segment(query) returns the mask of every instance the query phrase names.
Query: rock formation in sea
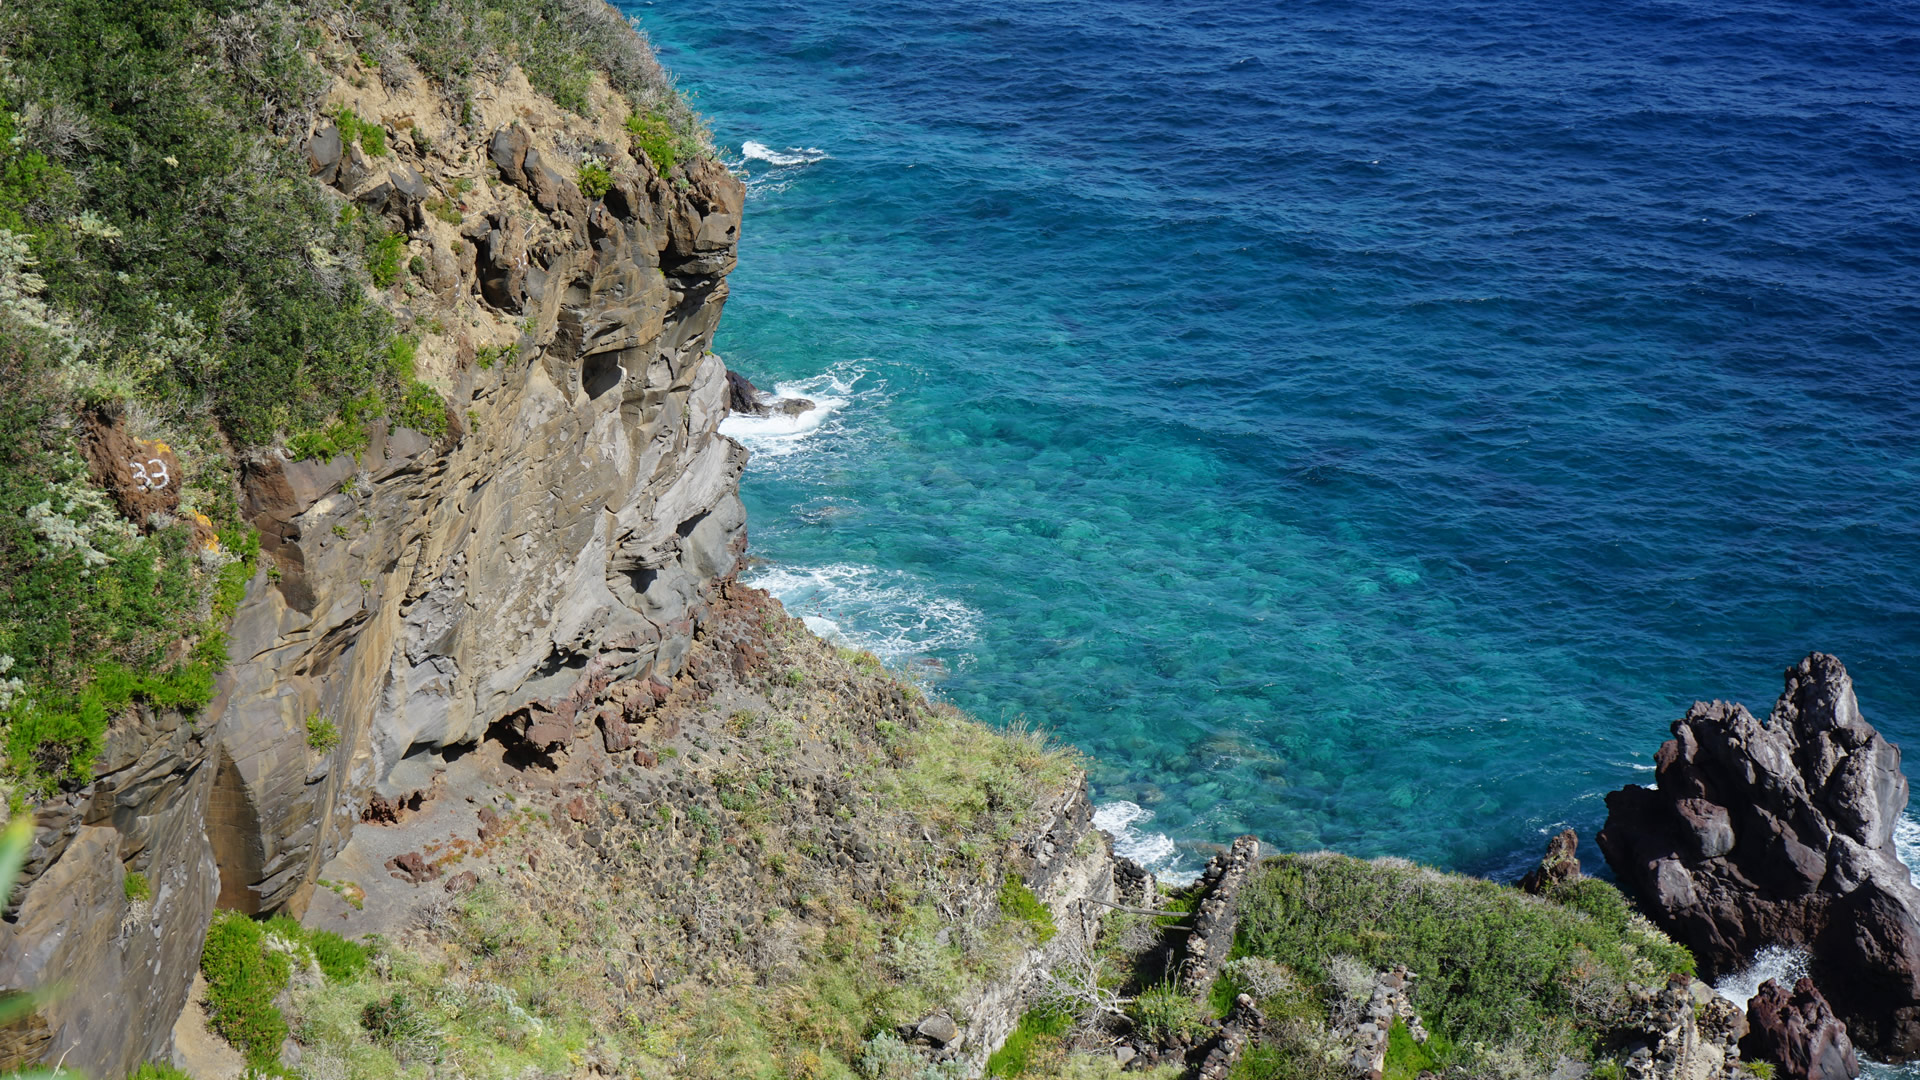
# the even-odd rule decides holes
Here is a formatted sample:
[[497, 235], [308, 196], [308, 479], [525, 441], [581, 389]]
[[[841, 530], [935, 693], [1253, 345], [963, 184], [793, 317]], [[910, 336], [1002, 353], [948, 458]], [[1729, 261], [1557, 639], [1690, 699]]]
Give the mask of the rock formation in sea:
[[1757, 950], [1768, 945], [1801, 945], [1811, 952], [1810, 973], [1860, 1046], [1901, 1058], [1920, 1054], [1920, 895], [1893, 846], [1892, 833], [1908, 802], [1908, 784], [1900, 770], [1900, 753], [1860, 713], [1850, 677], [1838, 658], [1816, 652], [1786, 672], [1784, 690], [1765, 724], [1734, 702], [1698, 702], [1672, 725], [1673, 738], [1659, 747], [1655, 787], [1629, 786], [1608, 796], [1609, 817], [1597, 840], [1608, 861], [1658, 925], [1693, 950], [1707, 979], [1743, 967]]
[[1740, 1042], [1741, 1053], [1748, 1059], [1775, 1062], [1782, 1080], [1853, 1080], [1861, 1071], [1844, 1023], [1836, 1018], [1830, 1006], [1809, 978], [1800, 978], [1790, 991], [1775, 979], [1764, 982], [1748, 1005], [1748, 1032]]
[[1581, 865], [1577, 857], [1578, 835], [1574, 829], [1566, 828], [1552, 839], [1539, 865], [1525, 875], [1519, 883], [1521, 890], [1536, 895], [1545, 895], [1568, 883], [1579, 880], [1582, 876]]

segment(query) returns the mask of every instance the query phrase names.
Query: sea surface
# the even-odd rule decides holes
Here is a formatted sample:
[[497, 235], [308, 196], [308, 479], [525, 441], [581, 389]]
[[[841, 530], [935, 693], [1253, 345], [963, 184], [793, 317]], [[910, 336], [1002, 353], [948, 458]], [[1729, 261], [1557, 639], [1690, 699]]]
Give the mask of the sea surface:
[[1920, 9], [1906, 2], [1242, 0], [657, 1], [625, 4], [677, 74], [750, 191], [739, 261], [716, 349], [759, 385], [820, 403], [802, 419], [728, 424], [755, 452], [745, 480], [757, 580], [823, 632], [872, 650], [983, 719], [1044, 727], [1087, 752], [1102, 819], [1162, 870], [1193, 870], [1211, 845], [1250, 831], [1282, 848], [1400, 855], [1462, 872], [1517, 876], [1560, 826], [1596, 831], [1607, 790], [1650, 778], [1653, 752], [1691, 700], [1733, 698], [1764, 714], [1787, 666], [1817, 648], [1848, 663], [1867, 717], [1909, 748], [1920, 738]]

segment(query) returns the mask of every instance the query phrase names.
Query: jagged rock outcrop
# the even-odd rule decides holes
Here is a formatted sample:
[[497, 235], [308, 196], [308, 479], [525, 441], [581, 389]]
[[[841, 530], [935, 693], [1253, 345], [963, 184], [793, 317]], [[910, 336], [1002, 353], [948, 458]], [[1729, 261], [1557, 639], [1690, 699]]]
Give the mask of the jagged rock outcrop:
[[1524, 876], [1517, 887], [1533, 895], [1548, 895], [1561, 886], [1580, 880], [1582, 875], [1580, 862], [1577, 857], [1578, 837], [1575, 829], [1567, 828], [1550, 840], [1540, 864]]
[[[312, 176], [406, 237], [399, 278], [382, 298], [419, 343], [413, 370], [446, 401], [443, 434], [375, 421], [361, 451], [306, 461], [272, 450], [242, 460], [241, 510], [262, 535], [261, 564], [232, 623], [228, 665], [214, 703], [198, 718], [130, 713], [114, 721], [92, 785], [39, 810], [41, 829], [12, 923], [0, 931], [0, 987], [60, 981], [75, 989], [12, 1030], [12, 1061], [58, 1060], [89, 1075], [115, 1077], [164, 1052], [215, 904], [248, 912], [305, 908], [318, 867], [341, 848], [371, 798], [409, 751], [592, 723], [597, 696], [617, 680], [677, 673], [716, 582], [729, 577], [745, 544], [745, 515], [736, 490], [747, 452], [717, 432], [729, 404], [726, 370], [709, 350], [735, 258], [744, 187], [719, 164], [693, 158], [663, 177], [629, 151], [621, 104], [599, 80], [579, 116], [538, 97], [517, 69], [458, 103], [427, 82], [339, 81], [328, 104], [387, 125], [389, 150], [373, 158], [323, 118], [303, 147]], [[574, 177], [586, 155], [606, 164], [612, 183], [602, 198], [587, 199]], [[123, 881], [144, 872], [152, 897], [136, 903]]]
[[1762, 984], [1748, 1006], [1748, 1032], [1740, 1043], [1741, 1052], [1751, 1059], [1777, 1063], [1779, 1080], [1853, 1080], [1861, 1071], [1844, 1023], [1837, 1019], [1829, 1005], [1810, 979], [1800, 978], [1790, 992], [1775, 979]]
[[1736, 703], [1695, 703], [1657, 754], [1657, 788], [1628, 787], [1608, 795], [1609, 820], [1597, 839], [1608, 860], [1658, 925], [1693, 950], [1707, 979], [1742, 966], [1763, 945], [1804, 945], [1812, 951], [1811, 972], [1861, 1045], [1898, 1058], [1920, 1054], [1920, 895], [1892, 847], [1892, 832], [1909, 799], [1898, 751], [1860, 715], [1850, 678], [1838, 659], [1817, 652], [1786, 673], [1785, 689], [1765, 725]]

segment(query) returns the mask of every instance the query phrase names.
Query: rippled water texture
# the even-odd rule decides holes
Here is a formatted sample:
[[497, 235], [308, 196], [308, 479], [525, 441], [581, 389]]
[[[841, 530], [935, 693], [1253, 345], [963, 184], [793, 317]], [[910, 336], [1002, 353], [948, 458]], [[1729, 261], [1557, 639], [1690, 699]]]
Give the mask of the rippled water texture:
[[1847, 660], [1868, 716], [1899, 742], [1920, 734], [1920, 73], [1920, 21], [1903, 3], [1479, 3], [1175, 0], [901, 3], [661, 0], [632, 7], [750, 182], [749, 217], [718, 348], [735, 368], [831, 406], [805, 423], [740, 430], [757, 451], [746, 482], [761, 577], [819, 628], [880, 650], [983, 718], [1047, 725], [1091, 754], [1099, 799], [1147, 845], [1156, 829], [1188, 846], [1251, 831], [1287, 848], [1400, 854], [1454, 869], [1507, 874], [1535, 858], [1549, 829], [1600, 824], [1604, 791], [1645, 777], [1668, 724], [1695, 697], [1737, 697], [1764, 711], [1783, 667], [1816, 646]]

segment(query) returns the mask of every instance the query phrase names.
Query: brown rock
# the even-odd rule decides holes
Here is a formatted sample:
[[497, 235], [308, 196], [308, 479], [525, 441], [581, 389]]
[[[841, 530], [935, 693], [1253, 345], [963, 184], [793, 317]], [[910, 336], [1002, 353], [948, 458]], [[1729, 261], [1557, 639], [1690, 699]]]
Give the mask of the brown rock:
[[596, 720], [602, 731], [604, 749], [610, 754], [624, 752], [632, 747], [633, 741], [630, 725], [617, 713], [602, 712]]
[[1518, 886], [1524, 891], [1536, 895], [1548, 895], [1559, 887], [1582, 878], [1581, 867], [1576, 854], [1578, 839], [1574, 829], [1568, 827], [1551, 840], [1540, 864], [1523, 877]]
[[1811, 950], [1811, 975], [1829, 991], [1831, 1006], [1859, 1045], [1898, 1059], [1920, 1055], [1920, 894], [1893, 848], [1891, 835], [1909, 800], [1899, 752], [1860, 715], [1849, 675], [1837, 658], [1816, 652], [1786, 673], [1784, 692], [1764, 725], [1737, 703], [1695, 703], [1656, 754], [1657, 788], [1628, 787], [1607, 796], [1608, 821], [1597, 839], [1608, 860], [1657, 924], [1693, 951], [1707, 980], [1744, 966], [1763, 945], [1801, 945]]
[[1847, 1025], [1836, 1018], [1828, 1003], [1809, 978], [1801, 978], [1790, 993], [1776, 980], [1767, 980], [1748, 1005], [1748, 1032], [1740, 1041], [1741, 1055], [1749, 1060], [1767, 1060], [1778, 1064], [1780, 1080], [1852, 1080], [1861, 1073], [1847, 1030]]
[[650, 769], [658, 766], [658, 756], [654, 751], [642, 748], [634, 751], [633, 758], [634, 765]]
[[568, 816], [571, 820], [583, 824], [589, 824], [597, 818], [597, 811], [591, 799], [584, 795], [576, 796], [567, 803], [566, 810]]
[[466, 870], [448, 879], [444, 887], [448, 893], [458, 895], [477, 887], [478, 883], [478, 876], [473, 870]]
[[417, 851], [410, 851], [389, 859], [385, 864], [395, 877], [416, 884], [420, 884], [439, 877], [439, 870]]

